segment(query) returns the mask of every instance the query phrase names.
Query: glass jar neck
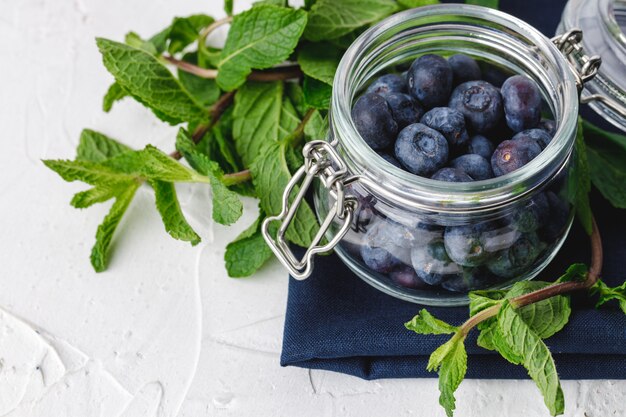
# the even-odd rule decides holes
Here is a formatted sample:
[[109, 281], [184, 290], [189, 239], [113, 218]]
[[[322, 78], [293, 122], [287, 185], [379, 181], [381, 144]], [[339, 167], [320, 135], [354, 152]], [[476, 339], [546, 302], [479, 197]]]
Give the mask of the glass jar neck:
[[[456, 4], [424, 7], [399, 13], [366, 31], [353, 43], [340, 62], [335, 78], [330, 112], [331, 124], [331, 139], [337, 146], [352, 173], [364, 180], [365, 184], [374, 184], [386, 191], [382, 197], [410, 207], [440, 212], [475, 211], [488, 210], [512, 203], [545, 182], [549, 178], [559, 172], [571, 153], [576, 132], [578, 111], [578, 95], [575, 77], [567, 61], [550, 40], [526, 23], [502, 12], [476, 6]], [[514, 73], [525, 73], [539, 84], [546, 102], [559, 127], [552, 141], [540, 155], [523, 167], [507, 175], [487, 180], [468, 183], [452, 183], [436, 181], [414, 175], [387, 163], [365, 143], [358, 133], [350, 116], [352, 103], [369, 79], [386, 68], [411, 61], [422, 54], [433, 53], [447, 55], [460, 52], [497, 64]]]

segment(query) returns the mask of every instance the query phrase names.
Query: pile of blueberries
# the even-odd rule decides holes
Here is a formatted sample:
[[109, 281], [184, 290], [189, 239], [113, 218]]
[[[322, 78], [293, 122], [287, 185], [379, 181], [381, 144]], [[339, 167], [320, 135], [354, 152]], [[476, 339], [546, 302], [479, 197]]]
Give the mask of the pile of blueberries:
[[556, 127], [554, 121], [541, 118], [542, 98], [538, 85], [527, 76], [515, 75], [507, 78], [500, 88], [482, 79], [481, 68], [475, 60], [463, 54], [453, 55], [448, 59], [428, 53], [415, 60], [405, 75], [385, 74], [373, 82], [356, 102], [352, 110], [352, 118], [358, 131], [367, 144], [389, 162], [413, 174], [442, 181], [463, 182], [484, 180], [509, 173], [521, 167], [537, 156], [550, 143]]
[[[429, 53], [416, 59], [405, 74], [386, 74], [375, 80], [353, 106], [352, 117], [358, 131], [367, 144], [389, 163], [416, 175], [442, 181], [461, 182], [480, 181], [509, 173], [532, 161], [550, 142], [557, 128], [551, 119], [541, 119], [542, 99], [539, 88], [533, 80], [523, 75], [492, 77], [486, 71], [484, 76], [478, 63], [469, 56], [458, 54], [446, 58]], [[376, 210], [376, 201], [371, 197], [361, 197], [355, 224], [359, 238], [358, 253], [367, 267], [388, 277], [398, 285], [415, 289], [439, 289], [460, 292], [483, 288], [518, 277], [530, 271], [545, 249], [555, 244], [565, 229], [569, 217], [570, 205], [559, 194], [564, 184], [562, 180], [496, 221], [488, 221], [467, 225], [439, 226], [412, 219], [398, 223]]]

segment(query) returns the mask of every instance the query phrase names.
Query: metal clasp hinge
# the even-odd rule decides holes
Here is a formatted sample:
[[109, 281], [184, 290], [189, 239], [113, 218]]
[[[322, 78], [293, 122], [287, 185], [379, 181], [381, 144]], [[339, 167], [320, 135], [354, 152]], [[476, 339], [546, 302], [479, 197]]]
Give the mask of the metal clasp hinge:
[[584, 53], [582, 45], [583, 33], [579, 28], [574, 28], [566, 32], [553, 38], [552, 41], [563, 54], [572, 62], [572, 58], [581, 65], [580, 71], [576, 66], [572, 65], [572, 69], [577, 78], [577, 87], [580, 93], [586, 83], [592, 80], [597, 74], [602, 62], [601, 56], [597, 55], [589, 56]]
[[[283, 194], [282, 209], [278, 215], [266, 218], [262, 225], [262, 233], [266, 241], [273, 252], [295, 279], [302, 280], [308, 277], [312, 273], [313, 259], [314, 254], [327, 252], [337, 245], [349, 229], [357, 203], [356, 199], [346, 196], [344, 190], [345, 185], [343, 181], [347, 176], [348, 172], [345, 163], [338, 154], [334, 147], [324, 141], [311, 141], [305, 145], [303, 150], [304, 164], [293, 176], [287, 185]], [[298, 260], [291, 250], [285, 238], [285, 234], [315, 177], [319, 179], [328, 191], [334, 202], [315, 237], [302, 258]], [[340, 226], [332, 238], [325, 244], [320, 244], [331, 225], [334, 221], [340, 221]], [[275, 238], [270, 231], [270, 224], [276, 221], [280, 222]], [[297, 191], [296, 196], [291, 200], [292, 191]]]

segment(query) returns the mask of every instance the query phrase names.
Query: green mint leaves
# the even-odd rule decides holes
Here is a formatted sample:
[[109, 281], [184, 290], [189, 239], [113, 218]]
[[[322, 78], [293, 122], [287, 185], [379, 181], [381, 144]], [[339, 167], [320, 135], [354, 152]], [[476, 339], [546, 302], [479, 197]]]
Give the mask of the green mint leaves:
[[603, 281], [599, 280], [592, 288], [592, 292], [599, 295], [599, 298], [596, 306], [598, 307], [612, 300], [616, 300], [618, 303], [621, 310], [626, 314], [626, 282], [619, 286], [612, 288], [606, 285]]
[[442, 345], [431, 354], [427, 368], [430, 371], [437, 371], [439, 375], [439, 389], [441, 394], [439, 400], [440, 404], [446, 411], [447, 417], [452, 417], [455, 406], [456, 408], [454, 393], [464, 378], [467, 370], [467, 355], [464, 344], [465, 337], [460, 333], [456, 333], [449, 341]]
[[307, 19], [307, 12], [283, 7], [263, 5], [251, 9], [234, 17], [228, 36], [220, 57], [217, 81], [221, 88], [227, 91], [233, 90], [241, 86], [253, 68], [258, 69], [269, 68], [287, 59], [295, 48], [306, 25]]
[[409, 330], [411, 330], [419, 334], [451, 334], [458, 331], [458, 327], [450, 325], [432, 316], [426, 309], [422, 309], [411, 321], [405, 323], [405, 327]]
[[78, 193], [73, 198], [71, 204], [77, 208], [83, 208], [115, 198], [113, 206], [96, 233], [96, 242], [92, 250], [91, 261], [95, 270], [99, 272], [105, 269], [108, 261], [113, 235], [141, 183], [147, 182], [154, 189], [156, 207], [162, 218], [166, 230], [173, 238], [189, 242], [194, 245], [200, 242], [200, 238], [187, 222], [181, 210], [174, 186], [174, 182], [197, 182], [211, 185], [213, 193], [213, 216], [216, 221], [223, 224], [232, 224], [242, 215], [242, 205], [237, 195], [223, 184], [223, 174], [217, 163], [209, 160], [203, 155], [195, 152], [193, 143], [182, 129], [177, 142], [180, 151], [193, 162], [199, 161], [197, 165], [198, 170], [189, 169], [150, 145], [139, 151], [134, 151], [118, 142], [100, 133], [90, 130], [84, 130], [81, 135], [75, 161], [53, 160], [44, 161], [47, 167], [58, 173], [65, 181], [82, 181], [94, 187]]
[[376, 22], [393, 13], [399, 10], [396, 2], [392, 0], [317, 0], [310, 10], [308, 18], [308, 22], [304, 35], [309, 40], [314, 41], [329, 40], [341, 37], [362, 26]]
[[[525, 367], [544, 397], [545, 402], [552, 415], [562, 414], [564, 410], [563, 394], [553, 358], [543, 340], [553, 335], [564, 327], [568, 321], [571, 311], [569, 297], [560, 295], [516, 308], [513, 302], [515, 298], [546, 287], [550, 283], [538, 282], [519, 282], [513, 285], [510, 290], [476, 291], [470, 293], [470, 319], [462, 326], [453, 326], [435, 318], [424, 309], [404, 326], [419, 334], [452, 334], [451, 338], [431, 354], [427, 370], [439, 372], [440, 403], [444, 408], [448, 416], [452, 416], [455, 405], [454, 392], [458, 387], [465, 375], [467, 367], [467, 356], [464, 344], [467, 333], [474, 325], [478, 325], [479, 334], [477, 344], [483, 348], [497, 351], [508, 361]], [[566, 276], [573, 278], [579, 274], [586, 274], [586, 267], [577, 264], [569, 268]]]
[[239, 219], [243, 212], [243, 205], [235, 192], [228, 189], [225, 183], [224, 174], [218, 163], [210, 160], [203, 154], [196, 150], [193, 141], [187, 132], [182, 128], [178, 134], [176, 142], [176, 148], [196, 171], [208, 177], [212, 189], [213, 197], [213, 219], [218, 223], [226, 225], [230, 225]]
[[153, 111], [158, 118], [171, 124], [177, 124], [187, 121], [202, 122], [208, 120], [208, 113], [205, 108], [187, 93], [172, 73], [153, 56], [147, 52], [124, 44], [98, 37], [97, 44], [103, 58], [104, 65], [115, 78], [117, 84], [138, 101]]
[[506, 301], [502, 306], [497, 317], [497, 326], [493, 340], [495, 348], [508, 360], [515, 364], [522, 364], [527, 370], [530, 377], [534, 380], [542, 394], [546, 405], [552, 415], [558, 415], [564, 413], [564, 398], [554, 361], [547, 347], [540, 337], [524, 319], [522, 315]]

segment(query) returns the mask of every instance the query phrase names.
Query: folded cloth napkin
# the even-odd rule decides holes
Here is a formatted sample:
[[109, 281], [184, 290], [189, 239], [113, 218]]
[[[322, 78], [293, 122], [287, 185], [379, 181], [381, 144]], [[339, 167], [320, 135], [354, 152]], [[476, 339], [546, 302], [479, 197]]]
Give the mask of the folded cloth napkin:
[[[317, 257], [313, 275], [303, 282], [290, 279], [281, 365], [330, 370], [354, 375], [365, 379], [437, 376], [425, 370], [430, 353], [447, 340], [448, 336], [432, 336], [418, 335], [405, 329], [403, 324], [414, 316], [423, 306], [396, 299], [373, 288], [352, 273], [336, 256]], [[563, 379], [626, 379], [626, 315], [613, 303], [596, 310], [587, 296], [574, 297], [570, 320], [564, 329], [546, 341], [554, 356], [559, 374]], [[626, 224], [623, 211], [611, 208], [599, 195], [594, 195], [594, 208], [602, 234], [605, 253], [603, 278], [609, 285], [617, 285], [626, 279], [622, 264], [626, 256]], [[477, 347], [475, 330], [466, 341], [468, 356], [467, 378], [524, 378], [529, 377], [523, 367], [510, 364], [496, 353]], [[587, 239], [581, 228], [577, 224], [557, 257], [538, 279], [555, 280], [571, 262], [589, 262]], [[467, 307], [443, 308], [428, 307], [431, 313], [442, 320], [455, 324], [463, 322], [468, 316]]]
[[[317, 257], [313, 275], [303, 282], [290, 279], [281, 365], [330, 370], [369, 379], [411, 377], [436, 377], [435, 373], [426, 372], [426, 366], [430, 353], [446, 340], [448, 336], [431, 336], [417, 335], [405, 329], [404, 324], [423, 307], [396, 299], [373, 288], [354, 275], [335, 255]], [[613, 303], [596, 310], [587, 296], [574, 296], [572, 316], [564, 329], [546, 341], [552, 351], [561, 379], [626, 379], [626, 315]], [[626, 229], [625, 212], [612, 208], [597, 192], [592, 197], [593, 207], [602, 235], [605, 257], [602, 277], [609, 285], [617, 285], [626, 279], [626, 272], [622, 265], [626, 256]], [[466, 341], [468, 356], [467, 378], [528, 378], [524, 368], [510, 364], [496, 353], [477, 347], [475, 330]], [[565, 1], [527, 0], [523, 2], [501, 0], [501, 9], [524, 19], [549, 35], [554, 33]], [[569, 237], [555, 260], [537, 279], [551, 281], [560, 276], [570, 263], [589, 261], [588, 238], [576, 223]], [[462, 323], [468, 316], [467, 307], [452, 308], [428, 308], [437, 317], [454, 324]]]

